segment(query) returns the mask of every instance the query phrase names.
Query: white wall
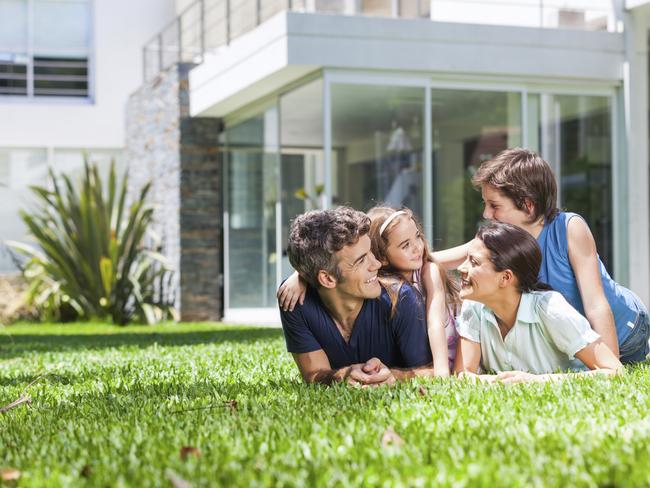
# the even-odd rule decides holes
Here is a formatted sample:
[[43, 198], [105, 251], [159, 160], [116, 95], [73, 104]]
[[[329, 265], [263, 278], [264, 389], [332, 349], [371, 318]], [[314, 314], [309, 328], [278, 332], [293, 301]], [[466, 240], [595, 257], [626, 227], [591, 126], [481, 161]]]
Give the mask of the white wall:
[[16, 99], [0, 98], [0, 147], [122, 147], [124, 143], [124, 112], [127, 97], [142, 84], [142, 46], [176, 15], [174, 0], [95, 0], [93, 8], [94, 68], [92, 86], [94, 97], [93, 101], [70, 100]]

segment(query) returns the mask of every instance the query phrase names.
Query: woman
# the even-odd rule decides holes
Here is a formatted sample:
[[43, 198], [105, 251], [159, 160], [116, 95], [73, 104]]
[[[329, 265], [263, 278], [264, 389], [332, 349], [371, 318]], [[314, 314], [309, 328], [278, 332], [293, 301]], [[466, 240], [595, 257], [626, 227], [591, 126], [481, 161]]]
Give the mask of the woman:
[[496, 372], [496, 376], [483, 374], [483, 379], [507, 382], [542, 381], [563, 377], [557, 371], [586, 369], [578, 366], [573, 357], [578, 359], [590, 370], [612, 375], [622, 371], [622, 364], [611, 350], [591, 328], [587, 320], [574, 309], [559, 293], [549, 290], [548, 286], [538, 281], [542, 255], [536, 241], [530, 234], [517, 226], [496, 222], [492, 222], [479, 229], [475, 239], [468, 244], [468, 253], [465, 261], [458, 269], [462, 278], [460, 295], [464, 302], [459, 319], [459, 331], [461, 338], [456, 360], [456, 372], [477, 374], [481, 364], [484, 370]]

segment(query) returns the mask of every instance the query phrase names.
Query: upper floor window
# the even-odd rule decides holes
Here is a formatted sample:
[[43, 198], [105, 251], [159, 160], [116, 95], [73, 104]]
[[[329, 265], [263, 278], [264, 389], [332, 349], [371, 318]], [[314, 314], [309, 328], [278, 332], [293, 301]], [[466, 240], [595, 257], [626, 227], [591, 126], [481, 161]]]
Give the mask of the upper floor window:
[[35, 97], [89, 97], [89, 75], [88, 64], [91, 42], [91, 29], [90, 0], [0, 0], [0, 95]]

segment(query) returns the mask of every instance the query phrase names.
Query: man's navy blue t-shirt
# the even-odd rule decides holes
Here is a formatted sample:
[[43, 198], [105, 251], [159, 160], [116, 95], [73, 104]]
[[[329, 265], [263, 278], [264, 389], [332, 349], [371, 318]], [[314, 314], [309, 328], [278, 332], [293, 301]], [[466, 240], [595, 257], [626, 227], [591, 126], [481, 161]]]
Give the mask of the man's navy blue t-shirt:
[[427, 333], [424, 304], [417, 291], [405, 283], [401, 288], [395, 314], [390, 319], [391, 305], [390, 298], [384, 288], [378, 299], [365, 299], [354, 325], [349, 341], [346, 343], [315, 289], [308, 287], [303, 306], [297, 305], [292, 312], [281, 311], [281, 319], [288, 351], [292, 353], [305, 353], [323, 349], [329, 360], [331, 369], [338, 369], [353, 364], [362, 363], [374, 357], [379, 358], [387, 367], [413, 367], [426, 365], [432, 362]]

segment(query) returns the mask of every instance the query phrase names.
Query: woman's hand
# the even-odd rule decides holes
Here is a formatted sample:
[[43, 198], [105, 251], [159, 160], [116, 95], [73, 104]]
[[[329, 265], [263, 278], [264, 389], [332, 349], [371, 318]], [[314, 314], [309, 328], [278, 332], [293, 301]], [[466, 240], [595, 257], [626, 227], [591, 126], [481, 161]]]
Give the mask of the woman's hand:
[[294, 272], [279, 288], [277, 292], [278, 301], [280, 308], [284, 311], [293, 311], [297, 303], [303, 305], [307, 288], [306, 283], [302, 280], [297, 272]]
[[508, 371], [496, 374], [496, 382], [506, 384], [511, 384], [533, 382], [541, 382], [546, 380], [545, 375], [537, 375], [521, 371]]

